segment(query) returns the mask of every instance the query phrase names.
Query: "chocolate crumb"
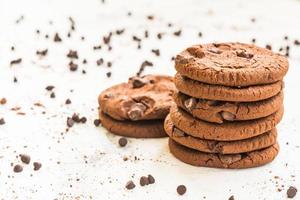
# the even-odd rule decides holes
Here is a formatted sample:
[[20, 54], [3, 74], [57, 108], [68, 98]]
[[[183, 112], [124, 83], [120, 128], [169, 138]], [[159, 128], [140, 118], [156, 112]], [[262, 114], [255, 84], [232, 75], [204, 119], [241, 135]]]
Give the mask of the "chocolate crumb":
[[78, 67], [79, 66], [72, 61], [69, 62], [69, 67], [70, 71], [77, 71]]
[[267, 48], [265, 49], [272, 50], [272, 46], [268, 44], [265, 46]]
[[69, 54], [68, 52], [67, 57], [74, 59], [78, 59], [78, 55], [77, 51], [73, 50], [69, 50]]
[[72, 118], [68, 117], [67, 120], [67, 125], [70, 129], [74, 124], [74, 120]]
[[33, 164], [34, 168], [34, 171], [38, 171], [42, 166], [42, 164], [38, 162], [34, 162]]
[[176, 36], [180, 36], [182, 32], [181, 30], [177, 30], [179, 31], [175, 31], [173, 34]]
[[156, 55], [156, 56], [160, 56], [160, 50], [158, 49], [153, 49], [150, 51]]
[[94, 124], [97, 128], [101, 123], [100, 119], [96, 119], [94, 120]]
[[23, 171], [23, 167], [20, 165], [18, 164], [14, 166], [13, 170], [15, 173], [19, 173]]
[[61, 42], [62, 40], [58, 33], [55, 33], [54, 38], [54, 42]]
[[44, 49], [46, 50], [38, 50], [37, 49], [36, 54], [42, 56], [46, 56], [48, 52], [48, 49]]
[[17, 58], [19, 59], [12, 60], [10, 63], [11, 66], [17, 64], [21, 63], [22, 62], [22, 58]]
[[147, 17], [148, 20], [153, 20], [154, 18], [154, 16], [152, 15], [150, 15], [148, 16]]
[[50, 98], [55, 98], [56, 96], [54, 92], [53, 92], [50, 94]]
[[121, 137], [118, 142], [120, 146], [121, 147], [125, 147], [126, 146], [128, 142], [126, 138], [125, 137]]
[[109, 79], [111, 76], [111, 72], [107, 72], [106, 75]]
[[0, 125], [4, 125], [5, 123], [5, 122], [4, 118], [0, 118]]
[[149, 183], [148, 177], [144, 176], [140, 177], [140, 185], [143, 186], [150, 184]]
[[155, 180], [153, 176], [149, 174], [148, 177], [149, 184], [154, 184], [155, 182]]
[[287, 191], [287, 197], [290, 198], [294, 198], [296, 196], [297, 192], [297, 188], [296, 188], [292, 186], [291, 185]]
[[24, 154], [20, 154], [20, 158], [23, 163], [28, 164], [29, 164], [31, 159], [29, 155]]
[[52, 91], [55, 87], [56, 86], [50, 85], [45, 88], [47, 91]]
[[96, 63], [98, 66], [102, 65], [104, 62], [103, 58], [101, 58], [97, 60]]
[[65, 102], [65, 104], [71, 104], [72, 103], [70, 99], [67, 99]]
[[177, 193], [180, 195], [182, 195], [186, 193], [186, 186], [182, 185], [179, 185], [177, 188]]
[[2, 105], [5, 105], [7, 102], [6, 98], [2, 98], [0, 101], [1, 106]]
[[202, 37], [203, 36], [202, 32], [199, 32], [198, 35], [198, 37]]
[[233, 195], [231, 196], [230, 196], [228, 200], [234, 200], [235, 199]]
[[135, 186], [134, 182], [130, 180], [130, 181], [127, 182], [125, 188], [126, 186], [126, 189], [130, 190], [135, 188]]

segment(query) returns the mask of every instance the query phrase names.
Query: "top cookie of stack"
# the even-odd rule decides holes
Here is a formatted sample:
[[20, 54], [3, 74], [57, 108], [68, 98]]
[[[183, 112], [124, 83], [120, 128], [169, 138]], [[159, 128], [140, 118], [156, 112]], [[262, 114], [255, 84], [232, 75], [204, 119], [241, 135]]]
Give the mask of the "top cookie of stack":
[[[180, 53], [175, 60], [175, 67], [177, 71], [174, 81], [178, 91], [174, 93], [174, 99], [177, 106], [173, 106], [165, 122], [165, 128], [170, 137], [170, 150], [179, 159], [190, 164], [214, 167], [237, 168], [244, 168], [257, 166], [268, 163], [274, 159], [278, 151], [278, 146], [276, 142], [276, 126], [281, 120], [283, 113], [283, 79], [288, 69], [288, 62], [286, 58], [269, 50], [252, 45], [240, 43], [211, 43], [213, 44], [196, 45], [188, 48]], [[222, 157], [226, 154], [226, 160]]]

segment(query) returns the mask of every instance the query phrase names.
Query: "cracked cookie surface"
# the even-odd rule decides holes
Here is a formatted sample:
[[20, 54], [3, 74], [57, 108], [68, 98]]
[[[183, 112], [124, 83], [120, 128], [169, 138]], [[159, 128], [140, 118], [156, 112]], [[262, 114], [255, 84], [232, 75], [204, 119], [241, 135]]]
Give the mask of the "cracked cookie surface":
[[247, 120], [256, 119], [268, 116], [274, 113], [279, 110], [283, 103], [283, 92], [281, 92], [275, 96], [268, 99], [254, 102], [231, 102], [211, 100], [200, 99], [189, 96], [177, 91], [175, 91], [173, 95], [174, 101], [178, 106], [191, 114], [195, 117], [202, 120], [210, 122], [221, 123], [228, 121], [242, 121]]
[[163, 120], [154, 120], [132, 121], [128, 121], [130, 120], [122, 121], [116, 120], [112, 118], [106, 114], [100, 111], [99, 114], [102, 126], [111, 132], [117, 135], [128, 137], [141, 138], [158, 138], [165, 137], [167, 136], [164, 130], [163, 125]]
[[178, 143], [189, 148], [208, 153], [232, 154], [248, 152], [265, 148], [276, 144], [277, 132], [275, 128], [270, 131], [254, 137], [248, 139], [233, 141], [221, 141], [207, 140], [194, 137], [187, 134], [183, 131], [176, 127], [171, 120], [169, 115], [165, 119], [164, 127], [166, 132], [169, 136], [171, 138]]
[[192, 79], [200, 81], [204, 83], [227, 86], [245, 86], [267, 84], [276, 82], [282, 79], [287, 72], [289, 67], [287, 59], [285, 56], [275, 53], [267, 49], [248, 44], [238, 43], [209, 43], [211, 44], [195, 45], [188, 48], [180, 53], [175, 60], [175, 68], [179, 73]]
[[278, 143], [266, 148], [245, 153], [239, 154], [230, 154], [226, 155], [201, 152], [193, 149], [190, 149], [177, 143], [173, 140], [169, 138], [169, 145], [170, 151], [175, 157], [181, 161], [191, 165], [198, 166], [220, 168], [239, 169], [256, 167], [264, 165], [274, 160], [278, 153], [279, 147]]
[[103, 91], [98, 98], [100, 109], [111, 117], [117, 120], [133, 120], [131, 121], [143, 120], [164, 119], [167, 114], [172, 103], [173, 103], [172, 94], [175, 89], [173, 78], [169, 76], [157, 75], [147, 75], [142, 77], [133, 77], [129, 79], [128, 83], [122, 83], [111, 87]]
[[199, 138], [204, 139], [220, 141], [226, 141], [241, 140], [257, 136], [271, 130], [281, 121], [283, 114], [283, 106], [278, 111], [271, 115], [263, 118], [253, 120], [233, 122], [228, 122], [220, 124], [208, 122], [195, 118], [191, 115], [182, 109], [176, 106], [172, 106], [170, 110], [170, 117], [175, 126], [189, 135]]

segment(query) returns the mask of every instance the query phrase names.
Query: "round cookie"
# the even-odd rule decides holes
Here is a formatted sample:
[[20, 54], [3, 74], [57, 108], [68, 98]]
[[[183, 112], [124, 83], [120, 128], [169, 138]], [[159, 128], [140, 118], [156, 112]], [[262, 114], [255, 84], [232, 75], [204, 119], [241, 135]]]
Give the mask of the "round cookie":
[[169, 109], [173, 101], [172, 96], [173, 91], [175, 90], [175, 86], [173, 82], [173, 78], [169, 76], [157, 75], [147, 75], [142, 77], [133, 77], [129, 79], [128, 83], [122, 83], [111, 87], [103, 91], [98, 98], [100, 109], [111, 117], [117, 120], [130, 120], [134, 121], [141, 120], [164, 119], [167, 114], [169, 113]]
[[199, 99], [192, 97], [186, 95], [180, 92], [176, 91], [173, 95], [174, 100], [177, 105], [194, 116], [205, 121], [218, 123], [222, 123], [228, 121], [238, 121], [256, 119], [268, 116], [274, 113], [279, 110], [283, 103], [283, 92], [281, 92], [275, 96], [268, 99], [254, 102], [231, 102], [211, 100]]
[[239, 102], [249, 102], [258, 101], [262, 100], [267, 99], [276, 95], [282, 90], [283, 86], [283, 82], [281, 81], [265, 85], [253, 86], [237, 88], [239, 87], [230, 87], [218, 85], [213, 85], [207, 84], [194, 80], [188, 78], [180, 75], [178, 72], [175, 76], [174, 82], [178, 90], [183, 93], [192, 97], [205, 99], [212, 100], [224, 101]]
[[100, 118], [102, 126], [111, 132], [117, 135], [128, 137], [139, 138], [158, 138], [165, 137], [167, 136], [164, 130], [163, 125], [163, 120], [147, 120], [135, 122], [136, 121], [119, 121], [114, 119], [110, 117], [106, 114], [100, 111]]
[[249, 168], [261, 166], [269, 163], [274, 160], [278, 153], [279, 147], [278, 143], [264, 149], [254, 151], [240, 154], [229, 154], [225, 155], [219, 154], [205, 153], [192, 149], [190, 149], [179, 144], [169, 138], [169, 144], [170, 152], [178, 159], [190, 165], [207, 167], [222, 168], [236, 169]]
[[188, 48], [178, 55], [175, 60], [175, 69], [181, 74], [195, 80], [210, 84], [228, 86], [247, 86], [274, 83], [283, 79], [284, 75], [287, 73], [289, 65], [286, 57], [277, 53], [275, 53], [267, 49], [258, 47], [254, 45], [239, 43], [209, 43], [211, 44], [195, 45]]
[[273, 114], [269, 116], [262, 118], [248, 121], [230, 122], [219, 124], [207, 122], [202, 120], [196, 119], [185, 111], [181, 109], [176, 106], [172, 106], [170, 112], [170, 117], [175, 126], [189, 135], [199, 138], [210, 140], [223, 141], [228, 141], [241, 140], [249, 138], [260, 135], [273, 129], [279, 123], [282, 118], [283, 114], [283, 107]]
[[186, 133], [174, 126], [173, 122], [171, 120], [169, 114], [165, 120], [164, 127], [166, 132], [169, 136], [173, 140], [180, 144], [189, 148], [197, 150], [202, 152], [213, 153], [228, 154], [232, 154], [248, 152], [265, 148], [276, 144], [277, 132], [275, 128], [270, 131], [254, 137], [248, 139], [233, 141], [221, 141], [207, 140], [194, 137], [186, 134]]

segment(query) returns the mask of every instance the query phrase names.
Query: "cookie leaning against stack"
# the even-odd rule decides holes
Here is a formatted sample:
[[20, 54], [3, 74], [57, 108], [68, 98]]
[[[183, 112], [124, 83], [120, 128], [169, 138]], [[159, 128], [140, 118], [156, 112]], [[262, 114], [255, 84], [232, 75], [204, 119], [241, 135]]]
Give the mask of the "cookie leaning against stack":
[[175, 89], [172, 77], [159, 75], [148, 75], [141, 77], [133, 77], [129, 79], [128, 83], [122, 83], [111, 87], [105, 90], [100, 94], [98, 99], [100, 107], [99, 113], [101, 122], [104, 127], [115, 134], [128, 137], [143, 138], [158, 138], [167, 136], [163, 127], [163, 121], [168, 113], [173, 102], [172, 95]]
[[212, 43], [214, 44], [196, 45], [188, 48], [179, 54], [175, 60], [175, 67], [177, 71], [174, 81], [177, 89], [173, 96], [175, 103], [165, 121], [164, 127], [169, 137], [169, 147], [172, 154], [180, 160], [191, 165], [222, 168], [249, 168], [263, 165], [272, 161], [278, 153], [279, 147], [276, 140], [277, 136], [276, 126], [280, 121], [283, 115], [283, 79], [288, 69], [288, 62], [286, 58], [269, 50], [252, 45], [237, 43]]

